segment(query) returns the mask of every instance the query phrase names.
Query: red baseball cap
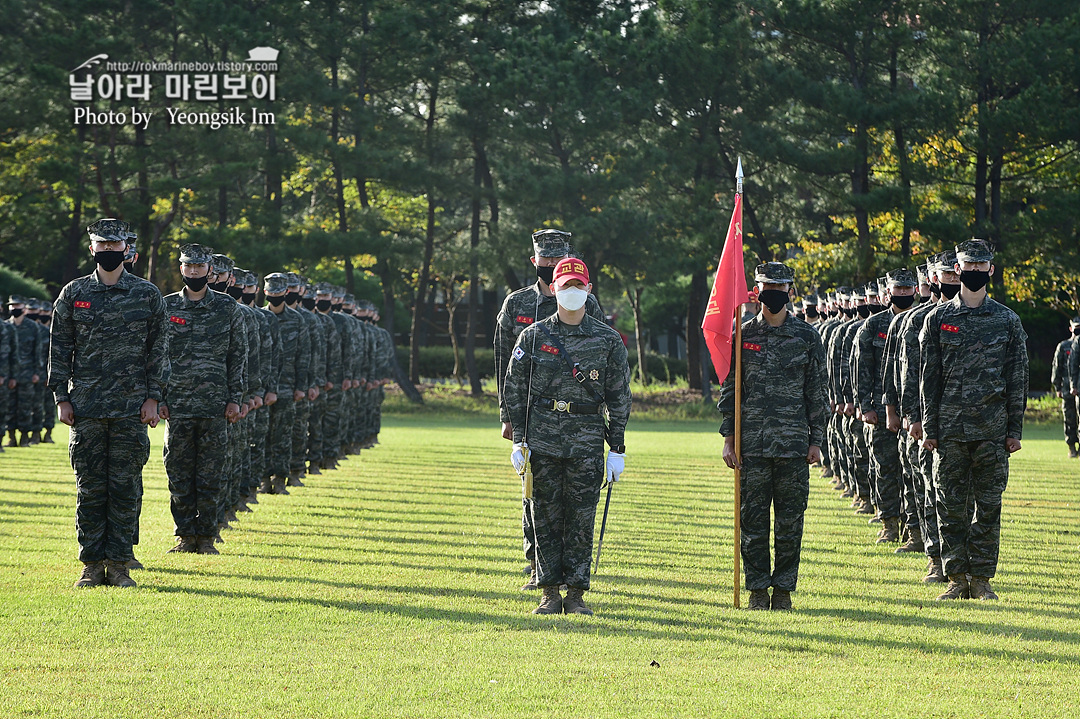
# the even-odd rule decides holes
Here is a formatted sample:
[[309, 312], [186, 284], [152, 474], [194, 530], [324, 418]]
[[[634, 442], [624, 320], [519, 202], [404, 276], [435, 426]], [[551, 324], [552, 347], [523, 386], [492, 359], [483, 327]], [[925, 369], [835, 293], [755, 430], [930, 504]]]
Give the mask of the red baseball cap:
[[588, 269], [582, 260], [575, 258], [567, 258], [562, 260], [556, 265], [553, 275], [553, 283], [556, 288], [561, 288], [568, 281], [574, 279], [580, 280], [583, 284], [590, 284]]

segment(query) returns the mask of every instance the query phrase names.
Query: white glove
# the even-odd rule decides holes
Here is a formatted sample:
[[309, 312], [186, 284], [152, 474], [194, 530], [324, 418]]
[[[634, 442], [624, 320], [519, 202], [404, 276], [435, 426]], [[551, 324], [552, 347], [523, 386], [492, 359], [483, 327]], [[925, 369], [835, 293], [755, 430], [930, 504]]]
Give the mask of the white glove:
[[511, 461], [517, 473], [521, 474], [524, 469], [526, 462], [526, 451], [528, 448], [526, 443], [514, 443], [511, 456]]
[[608, 481], [613, 482], [617, 482], [625, 467], [625, 453], [617, 453], [609, 450], [607, 458], [606, 467]]

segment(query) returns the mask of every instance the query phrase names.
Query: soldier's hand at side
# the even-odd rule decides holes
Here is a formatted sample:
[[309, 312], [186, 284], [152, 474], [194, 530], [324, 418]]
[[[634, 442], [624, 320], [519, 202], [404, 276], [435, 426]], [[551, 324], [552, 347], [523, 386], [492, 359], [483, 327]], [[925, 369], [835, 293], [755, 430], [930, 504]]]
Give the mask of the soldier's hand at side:
[[847, 416], [851, 417], [855, 415], [855, 407], [853, 403], [845, 404], [843, 413]]
[[737, 469], [741, 468], [741, 464], [739, 462], [735, 452], [734, 436], [725, 438], [725, 442], [722, 454], [722, 458], [727, 466], [732, 469]]
[[1012, 454], [1020, 450], [1021, 448], [1021, 440], [1014, 438], [1007, 438], [1005, 442], [1005, 446], [1008, 452]]
[[501, 436], [505, 439], [512, 440], [512, 425], [508, 422], [503, 422], [502, 427]]
[[313, 387], [308, 390], [307, 394], [307, 398], [311, 401], [315, 401], [319, 395], [319, 391], [317, 387]]
[[923, 430], [921, 422], [912, 422], [908, 429], [909, 435], [915, 440], [920, 442], [923, 438]]
[[810, 445], [808, 451], [806, 459], [807, 463], [811, 465], [815, 465], [821, 461], [821, 453], [820, 446], [814, 445]]
[[306, 395], [303, 391], [299, 390], [294, 390], [293, 396], [295, 401], [300, 401], [304, 399]]
[[1057, 390], [1056, 393], [1058, 398], [1063, 398], [1063, 393], [1061, 390]]
[[1077, 396], [1080, 392], [1077, 391], [1079, 390], [1074, 389], [1070, 391], [1073, 396]]
[[332, 391], [334, 388], [334, 384], [331, 382], [327, 382], [323, 388], [327, 391]]
[[239, 419], [245, 418], [249, 412], [249, 406], [246, 402], [242, 405], [240, 405], [239, 412]]
[[226, 407], [225, 412], [226, 419], [231, 423], [235, 423], [240, 417], [240, 408], [238, 404], [233, 402], [229, 402]]
[[276, 403], [278, 397], [276, 392], [266, 392], [264, 402], [265, 406], [270, 406]]
[[140, 419], [142, 423], [155, 428], [159, 420], [158, 407], [158, 401], [148, 397], [141, 406], [140, 415]]
[[890, 432], [894, 433], [898, 433], [902, 426], [902, 422], [900, 417], [896, 411], [894, 406], [889, 405], [886, 407], [887, 417], [887, 427]]
[[252, 397], [252, 409], [256, 409], [261, 408], [264, 404], [264, 399], [258, 396]]
[[923, 449], [931, 451], [936, 451], [938, 447], [938, 441], [930, 439], [925, 439], [922, 444]]
[[66, 401], [58, 403], [57, 407], [59, 415], [59, 420], [63, 423], [69, 426], [73, 426], [74, 422], [73, 407], [71, 403]]
[[871, 411], [862, 414], [862, 420], [865, 424], [874, 425], [878, 425], [878, 416], [875, 410], [869, 410]]
[[8, 388], [11, 389], [15, 389], [17, 385], [17, 381], [13, 378], [8, 380]]
[[169, 420], [169, 413], [168, 406], [165, 404], [159, 403], [158, 410], [158, 414], [161, 419], [167, 421]]
[[31, 383], [33, 384], [37, 384], [40, 380], [40, 376], [38, 374], [34, 374], [31, 379]]

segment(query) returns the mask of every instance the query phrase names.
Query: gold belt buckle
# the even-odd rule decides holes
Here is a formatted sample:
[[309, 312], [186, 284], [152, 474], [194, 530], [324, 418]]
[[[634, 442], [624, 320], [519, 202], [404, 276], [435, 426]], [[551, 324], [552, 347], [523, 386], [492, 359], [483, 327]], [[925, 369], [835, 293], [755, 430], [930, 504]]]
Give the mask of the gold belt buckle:
[[557, 400], [554, 407], [556, 411], [565, 412], [569, 412], [570, 404], [568, 401]]

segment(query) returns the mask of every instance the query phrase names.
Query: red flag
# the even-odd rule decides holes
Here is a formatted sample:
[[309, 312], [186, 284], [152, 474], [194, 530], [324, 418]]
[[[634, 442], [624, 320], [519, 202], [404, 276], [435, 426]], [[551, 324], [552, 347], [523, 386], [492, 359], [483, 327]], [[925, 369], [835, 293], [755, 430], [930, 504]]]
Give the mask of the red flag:
[[727, 378], [732, 356], [733, 322], [738, 316], [739, 307], [748, 300], [743, 254], [742, 211], [742, 194], [736, 194], [735, 203], [724, 246], [708, 305], [702, 323], [702, 329], [718, 379], [722, 383]]

